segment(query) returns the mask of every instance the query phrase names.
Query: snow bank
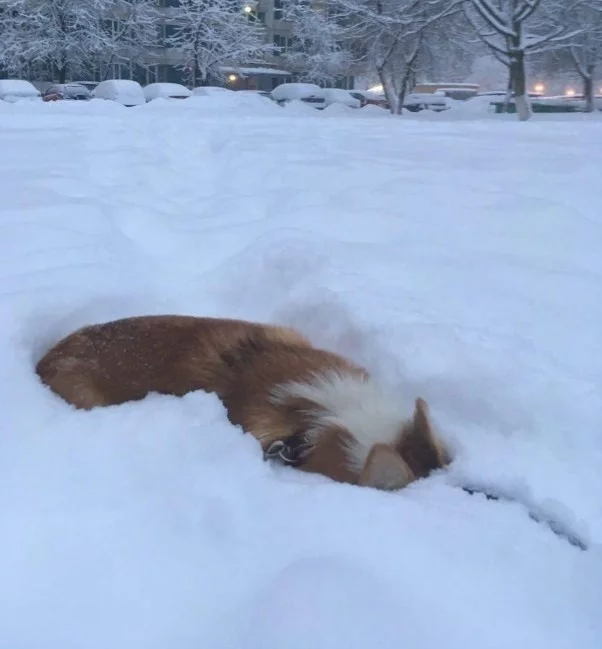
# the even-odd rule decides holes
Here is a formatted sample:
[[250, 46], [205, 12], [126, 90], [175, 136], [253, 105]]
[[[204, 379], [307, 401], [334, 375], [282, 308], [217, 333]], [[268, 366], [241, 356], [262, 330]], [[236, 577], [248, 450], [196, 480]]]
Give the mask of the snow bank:
[[[602, 138], [602, 122], [589, 120], [517, 122], [320, 119], [321, 110], [295, 115], [293, 106], [242, 118], [197, 109], [202, 98], [170, 103], [170, 112], [144, 106], [86, 116], [70, 109], [3, 110], [0, 253], [0, 647], [59, 649], [283, 648], [488, 649], [527, 647], [598, 649], [602, 630], [599, 606], [602, 595], [602, 449], [600, 256], [602, 224], [596, 198], [602, 151], [587, 144]], [[263, 462], [257, 442], [230, 424], [214, 395], [151, 396], [140, 402], [89, 412], [75, 411], [40, 385], [32, 367], [51, 343], [82, 324], [141, 313], [181, 313], [240, 317], [295, 324], [317, 342], [366, 364], [408, 400], [419, 394], [429, 400], [436, 423], [457, 454], [450, 470], [392, 494], [342, 485]], [[548, 513], [588, 543], [583, 552], [528, 517], [528, 507]], [[520, 503], [493, 502], [456, 487], [469, 482], [516, 497]]]
[[345, 104], [337, 102], [333, 102], [324, 109], [324, 114], [330, 116], [346, 116], [353, 112], [359, 110], [359, 108], [354, 108]]
[[213, 93], [206, 96], [199, 96], [195, 95], [187, 99], [179, 101], [174, 106], [174, 101], [157, 99], [147, 104], [146, 109], [158, 109], [164, 111], [190, 111], [199, 116], [214, 116], [218, 117], [229, 116], [269, 116], [281, 114], [281, 109], [276, 103], [265, 97], [248, 93], [229, 92], [222, 94]]

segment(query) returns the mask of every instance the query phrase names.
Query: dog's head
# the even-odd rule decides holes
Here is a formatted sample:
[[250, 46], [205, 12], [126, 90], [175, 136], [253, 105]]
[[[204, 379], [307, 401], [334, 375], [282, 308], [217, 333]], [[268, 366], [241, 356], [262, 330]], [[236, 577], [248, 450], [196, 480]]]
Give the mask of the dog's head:
[[294, 428], [299, 431], [290, 440], [291, 448], [282, 455], [303, 470], [323, 474], [335, 480], [386, 490], [396, 490], [449, 464], [451, 460], [449, 453], [435, 432], [429, 414], [427, 403], [422, 398], [416, 399], [411, 417], [403, 417], [395, 399], [385, 393], [367, 377], [327, 374], [308, 384], [296, 384], [286, 388], [282, 402], [288, 403], [292, 418], [298, 420]]
[[394, 490], [403, 488], [416, 479], [425, 477], [435, 470], [446, 466], [452, 461], [449, 453], [442, 442], [436, 435], [430, 420], [427, 403], [419, 397], [416, 401], [412, 419], [404, 424], [399, 431], [399, 436], [391, 443], [377, 443], [372, 446], [359, 475], [358, 484], [386, 490]]

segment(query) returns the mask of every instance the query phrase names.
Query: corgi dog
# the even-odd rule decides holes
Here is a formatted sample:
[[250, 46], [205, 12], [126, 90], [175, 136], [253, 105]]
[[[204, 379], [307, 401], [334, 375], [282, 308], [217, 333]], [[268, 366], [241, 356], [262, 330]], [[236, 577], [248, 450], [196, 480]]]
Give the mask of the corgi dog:
[[225, 407], [229, 421], [256, 437], [266, 458], [272, 458], [305, 471], [322, 474], [335, 481], [394, 491], [451, 463], [450, 454], [432, 427], [426, 402], [417, 398], [412, 412], [404, 412], [391, 396], [382, 391], [366, 369], [335, 353], [314, 347], [308, 339], [292, 328], [228, 319], [171, 315], [152, 315], [126, 318], [80, 328], [55, 344], [36, 365], [37, 375], [52, 391], [77, 408], [88, 409], [138, 400], [153, 392], [180, 396], [197, 389], [217, 395]]

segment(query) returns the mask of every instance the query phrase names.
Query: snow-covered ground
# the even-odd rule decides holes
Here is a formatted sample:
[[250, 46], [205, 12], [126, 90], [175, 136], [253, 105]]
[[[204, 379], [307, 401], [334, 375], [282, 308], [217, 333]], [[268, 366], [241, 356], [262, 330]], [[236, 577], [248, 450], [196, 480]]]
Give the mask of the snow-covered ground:
[[[602, 642], [602, 120], [597, 116], [547, 116], [524, 123], [491, 114], [455, 120], [451, 114], [391, 118], [378, 109], [354, 112], [336, 106], [320, 114], [302, 105], [282, 109], [252, 96], [230, 111], [220, 98], [164, 101], [129, 109], [98, 100], [85, 104], [0, 105], [0, 649], [599, 649]], [[74, 411], [40, 384], [33, 370], [36, 360], [60, 337], [83, 324], [143, 313], [216, 315], [294, 324], [320, 344], [358, 359], [397, 387], [401, 398], [425, 397], [456, 458], [448, 471], [391, 494], [339, 484], [263, 462], [257, 442], [230, 424], [213, 395], [151, 396], [144, 401], [91, 412]], [[550, 519], [588, 546], [584, 551], [529, 517], [528, 509]], [[493, 501], [464, 492], [457, 485], [478, 485], [520, 502]]]

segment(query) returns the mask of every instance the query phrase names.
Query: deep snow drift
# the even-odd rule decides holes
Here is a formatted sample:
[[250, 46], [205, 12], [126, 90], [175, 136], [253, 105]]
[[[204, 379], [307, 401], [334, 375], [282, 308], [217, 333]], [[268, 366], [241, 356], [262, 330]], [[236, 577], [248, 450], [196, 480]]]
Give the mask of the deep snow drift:
[[[282, 109], [250, 97], [228, 112], [226, 103], [157, 101], [131, 110], [97, 100], [84, 105], [0, 106], [0, 334], [0, 649], [200, 649], [599, 649], [602, 632], [602, 227], [600, 182], [602, 121], [584, 116], [519, 123], [498, 116], [457, 120], [450, 115], [390, 118], [380, 111], [309, 111], [304, 105]], [[442, 434], [457, 454], [450, 469], [393, 495], [344, 485], [263, 463], [257, 442], [229, 424], [216, 397], [198, 393], [180, 399], [154, 395], [143, 401], [91, 412], [76, 412], [39, 384], [32, 367], [47, 347], [79, 325], [135, 314], [170, 313], [239, 317], [294, 324], [319, 343], [363, 362], [398, 388], [400, 399], [427, 398]], [[585, 552], [531, 519], [524, 504], [490, 501], [457, 488], [472, 483], [515, 498], [556, 521], [589, 546]]]

